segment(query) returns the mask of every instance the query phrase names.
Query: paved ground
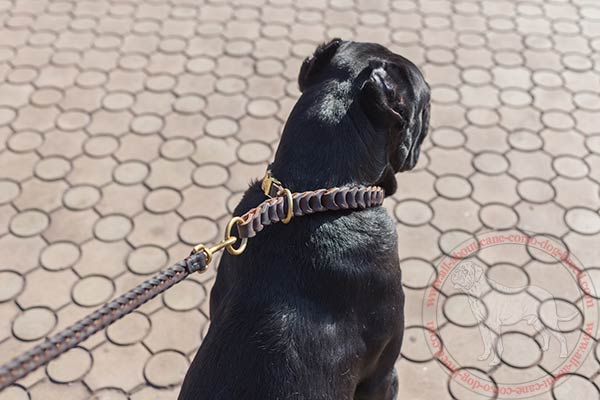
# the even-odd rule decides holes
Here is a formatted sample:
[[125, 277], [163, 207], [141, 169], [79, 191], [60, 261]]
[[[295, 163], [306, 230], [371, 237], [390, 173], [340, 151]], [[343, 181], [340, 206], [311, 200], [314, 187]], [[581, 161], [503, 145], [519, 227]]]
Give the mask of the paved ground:
[[[488, 399], [499, 386], [500, 398], [532, 397], [538, 399], [597, 399], [598, 395], [597, 308], [593, 286], [598, 280], [600, 208], [600, 6], [596, 0], [355, 0], [240, 0], [236, 1], [168, 0], [83, 1], [0, 0], [0, 362], [6, 361], [93, 310], [97, 306], [188, 253], [189, 245], [218, 238], [231, 209], [250, 179], [260, 177], [273, 154], [281, 127], [298, 93], [295, 80], [300, 62], [319, 42], [334, 36], [381, 42], [421, 65], [433, 89], [433, 128], [417, 170], [399, 177], [399, 191], [385, 203], [398, 220], [399, 245], [407, 294], [407, 327], [403, 358], [398, 364], [401, 399]], [[172, 399], [208, 324], [207, 299], [213, 272], [192, 278], [86, 343], [0, 394], [0, 399]], [[504, 351], [499, 361], [476, 359], [493, 337], [479, 336], [478, 321], [503, 334]], [[517, 320], [530, 305], [540, 314], [540, 321], [519, 322], [510, 328], [498, 326], [498, 312]], [[511, 228], [543, 234], [526, 243], [518, 234], [491, 233], [468, 250], [474, 234]], [[550, 327], [549, 350], [534, 328]], [[574, 319], [553, 326], [553, 309]], [[560, 338], [565, 339], [568, 356], [560, 357]], [[448, 253], [470, 261], [452, 262]], [[552, 381], [570, 363], [562, 372], [578, 372]], [[516, 294], [505, 286], [524, 289]]]

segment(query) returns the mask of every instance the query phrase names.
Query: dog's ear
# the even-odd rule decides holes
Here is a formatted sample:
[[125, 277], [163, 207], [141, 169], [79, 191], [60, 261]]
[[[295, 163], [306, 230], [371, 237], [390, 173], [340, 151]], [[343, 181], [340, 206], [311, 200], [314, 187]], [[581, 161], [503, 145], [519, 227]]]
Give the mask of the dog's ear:
[[298, 78], [299, 89], [302, 92], [309, 86], [311, 81], [330, 61], [336, 52], [342, 42], [338, 37], [329, 42], [321, 45], [316, 49], [313, 55], [305, 59], [301, 67]]

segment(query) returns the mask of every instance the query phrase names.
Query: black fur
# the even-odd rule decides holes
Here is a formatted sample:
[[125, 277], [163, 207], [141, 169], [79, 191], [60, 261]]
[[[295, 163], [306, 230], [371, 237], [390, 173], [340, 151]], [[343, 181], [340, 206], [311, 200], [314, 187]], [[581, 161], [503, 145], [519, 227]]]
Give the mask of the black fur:
[[[404, 295], [402, 289], [395, 225], [383, 207], [358, 211], [330, 212], [293, 219], [289, 225], [277, 224], [267, 227], [249, 242], [246, 252], [237, 257], [224, 253], [210, 299], [211, 323], [208, 333], [186, 376], [179, 400], [285, 400], [394, 399], [398, 388], [394, 368], [402, 343]], [[302, 95], [288, 118], [271, 170], [292, 192], [347, 185], [383, 185], [388, 196], [396, 190], [395, 173], [413, 168], [418, 158], [420, 145], [427, 133], [429, 117], [429, 89], [420, 72], [411, 62], [377, 44], [348, 42], [337, 39], [320, 47], [303, 64], [298, 78]], [[258, 183], [253, 183], [234, 212], [238, 216], [265, 200]]]

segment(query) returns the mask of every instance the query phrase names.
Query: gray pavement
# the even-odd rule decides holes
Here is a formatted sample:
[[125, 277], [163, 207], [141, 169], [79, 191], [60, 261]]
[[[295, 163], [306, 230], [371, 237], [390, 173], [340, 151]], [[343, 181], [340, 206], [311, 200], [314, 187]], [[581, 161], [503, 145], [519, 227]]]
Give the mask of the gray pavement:
[[[0, 0], [0, 364], [29, 348], [188, 253], [191, 245], [220, 238], [230, 213], [251, 179], [261, 177], [273, 154], [283, 122], [298, 95], [296, 78], [300, 63], [321, 42], [333, 37], [383, 43], [421, 66], [433, 90], [432, 129], [417, 170], [398, 176], [399, 191], [384, 204], [398, 221], [399, 247], [407, 296], [407, 327], [402, 360], [398, 362], [400, 399], [519, 399], [598, 399], [598, 306], [594, 287], [600, 287], [598, 234], [600, 230], [600, 3], [596, 0], [356, 0], [264, 0], [211, 1], [193, 0]], [[208, 295], [215, 275], [213, 271], [190, 279], [0, 394], [0, 400], [172, 399], [208, 325]], [[539, 319], [522, 321], [523, 306], [536, 308]], [[505, 348], [497, 361], [485, 348], [497, 349], [498, 333]], [[509, 327], [491, 318], [501, 314], [517, 321]], [[553, 324], [554, 316], [571, 319]], [[568, 352], [562, 355], [561, 336]]]

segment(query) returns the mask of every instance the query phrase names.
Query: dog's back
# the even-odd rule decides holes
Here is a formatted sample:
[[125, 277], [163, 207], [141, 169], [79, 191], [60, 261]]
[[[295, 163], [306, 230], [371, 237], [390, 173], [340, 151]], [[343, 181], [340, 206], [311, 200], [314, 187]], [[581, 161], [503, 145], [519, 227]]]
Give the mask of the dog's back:
[[[377, 390], [377, 382], [388, 375], [397, 357], [402, 339], [403, 301], [394, 224], [382, 207], [360, 211], [315, 215], [294, 220], [288, 225], [272, 225], [252, 239], [243, 257], [224, 255], [211, 296], [211, 328], [188, 373], [179, 399], [353, 399], [356, 390]], [[248, 192], [238, 208], [238, 214], [257, 205], [265, 197], [255, 184]]]

